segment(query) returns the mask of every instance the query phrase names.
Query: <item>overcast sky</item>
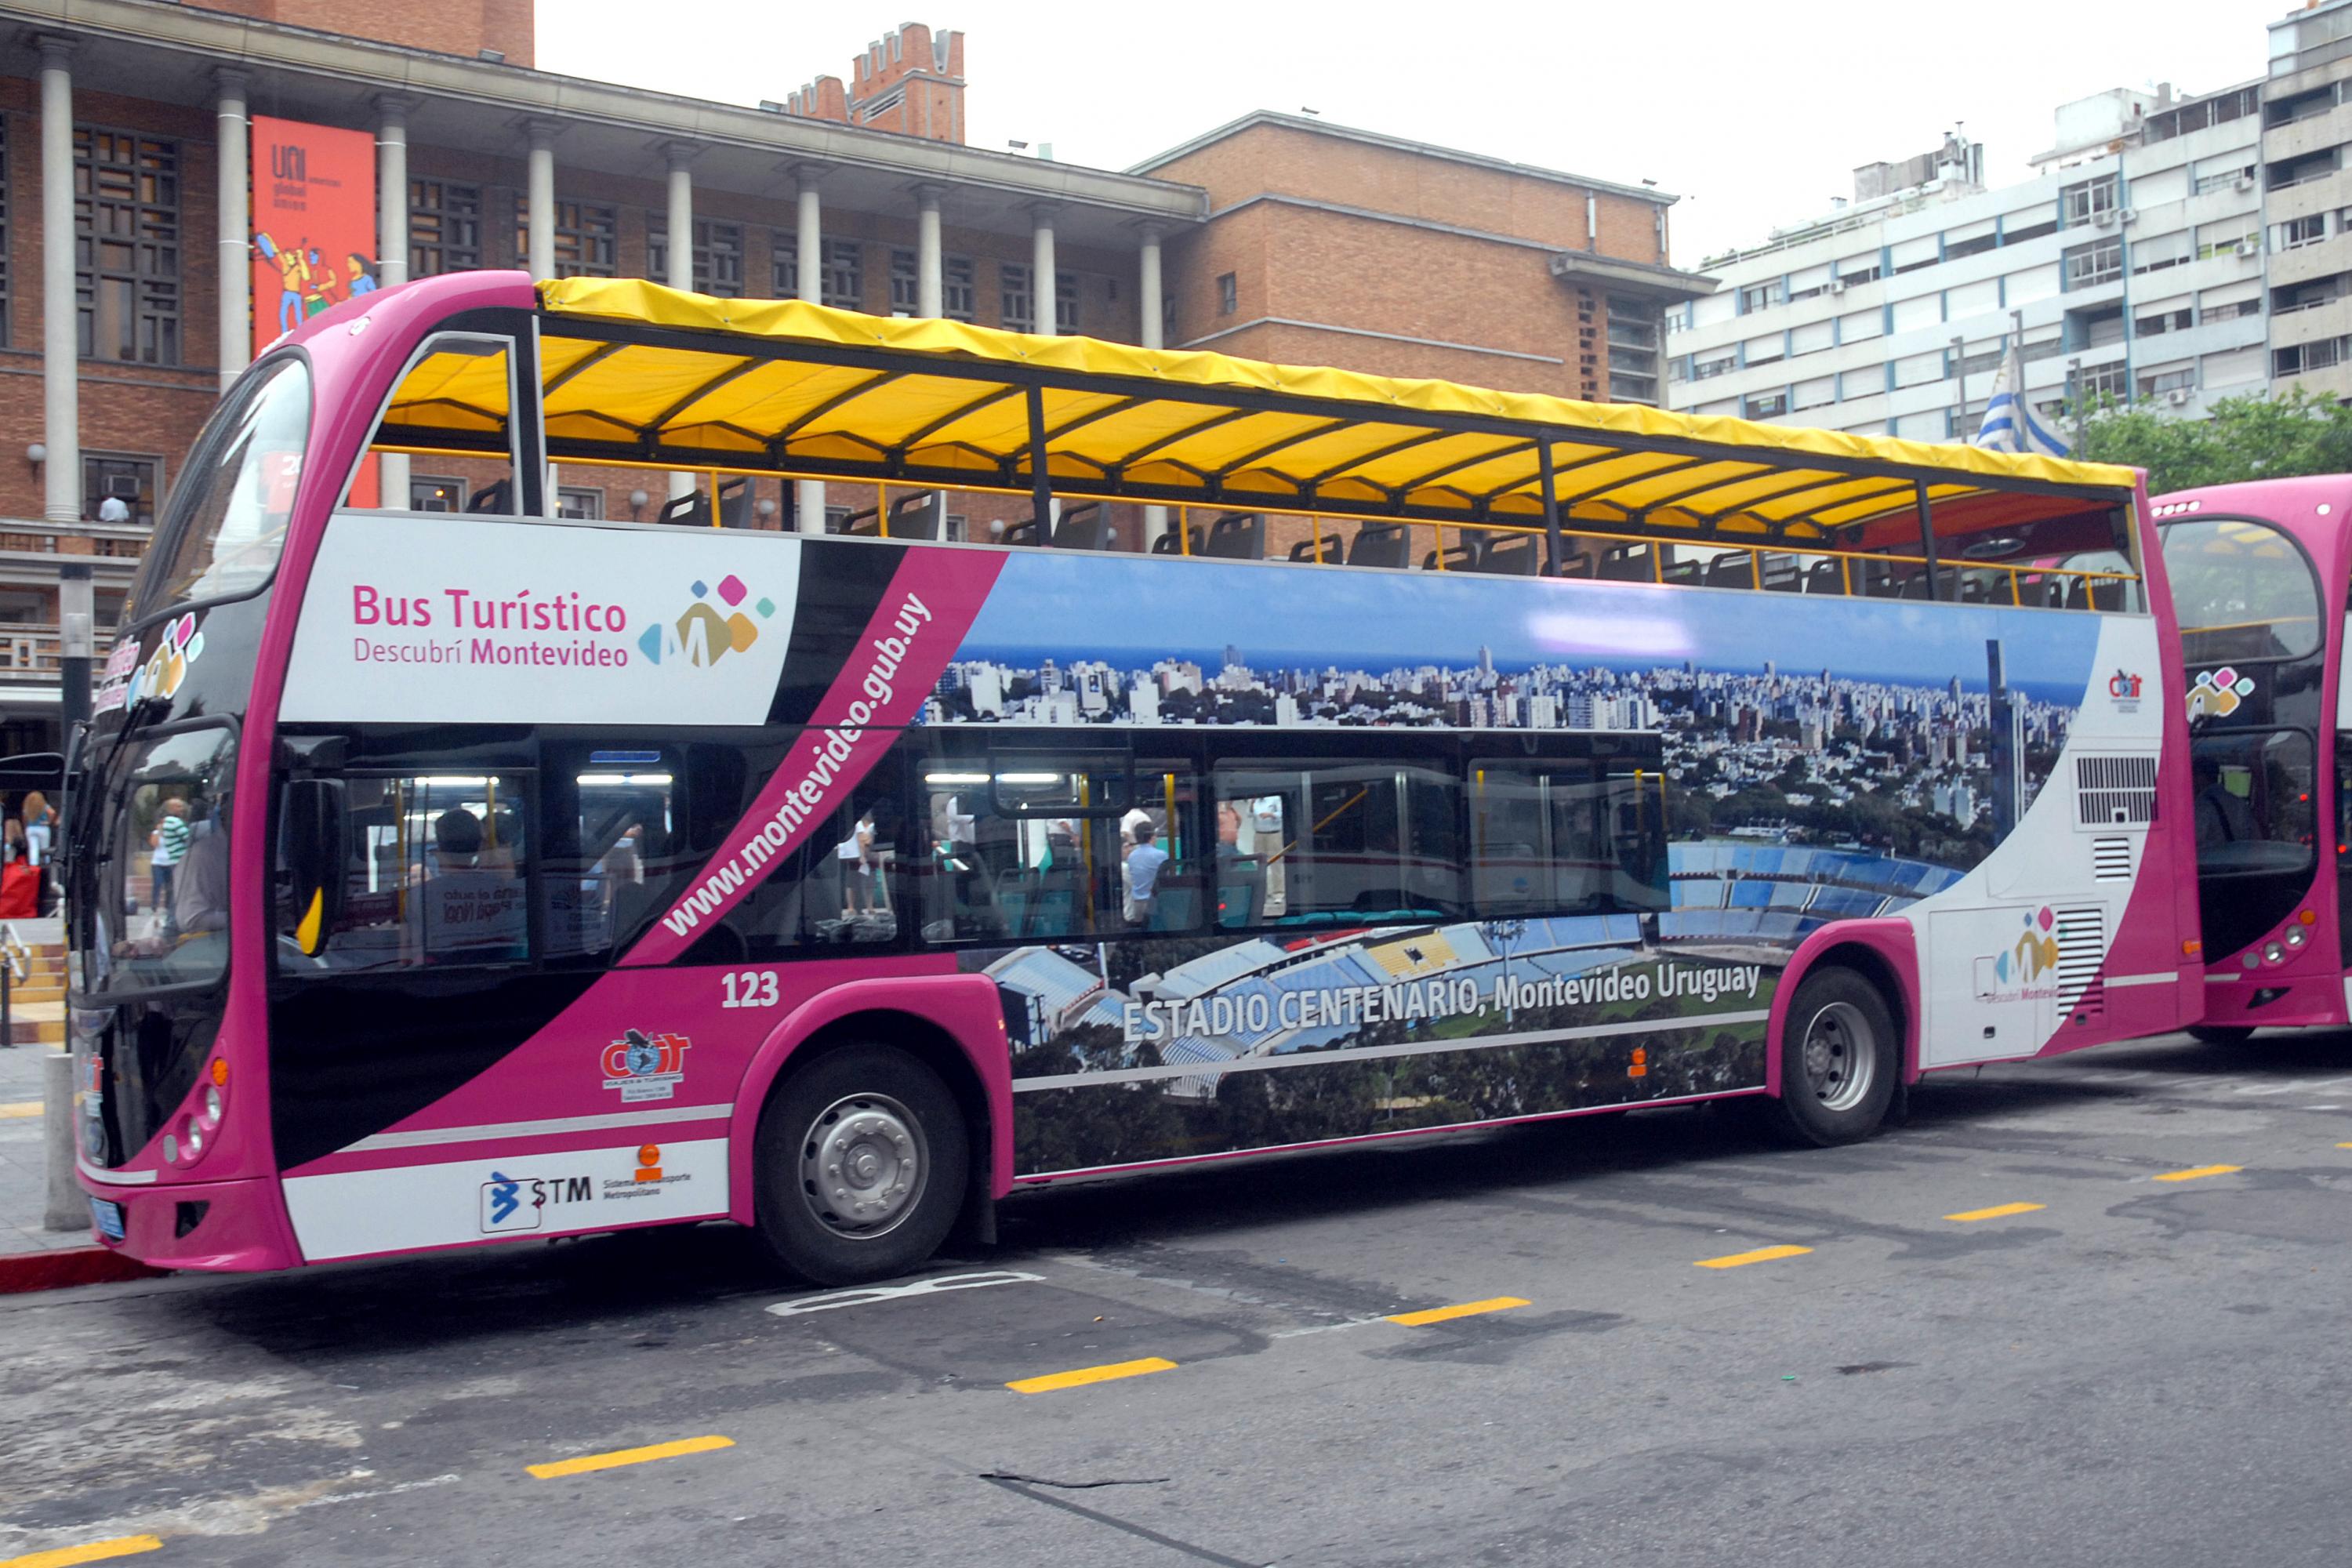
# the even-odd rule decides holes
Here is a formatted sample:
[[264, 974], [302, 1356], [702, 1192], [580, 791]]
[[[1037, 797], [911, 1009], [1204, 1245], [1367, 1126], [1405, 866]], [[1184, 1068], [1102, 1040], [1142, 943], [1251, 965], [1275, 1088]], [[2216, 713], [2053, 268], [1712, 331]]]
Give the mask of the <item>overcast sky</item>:
[[[2266, 22], [2286, 13], [2286, 0], [2164, 0], [1915, 5], [1873, 0], [1506, 4], [1496, 0], [1349, 7], [1356, 23], [1334, 24], [1342, 7], [1268, 0], [1193, 0], [1150, 5], [1045, 0], [955, 0], [918, 20], [966, 32], [968, 140], [977, 147], [1050, 142], [1058, 160], [1118, 170], [1254, 109], [1316, 110], [1333, 121], [1628, 184], [1650, 178], [1684, 198], [1673, 210], [1674, 259], [1682, 266], [1827, 210], [1830, 197], [1850, 195], [1853, 165], [1929, 151], [1957, 121], [1988, 147], [1988, 179], [2000, 184], [2026, 176], [2026, 158], [2051, 146], [2053, 106], [2109, 88], [2166, 81], [2194, 94], [2260, 77], [2266, 66]], [[908, 0], [866, 6], [748, 5], [738, 0], [660, 0], [655, 28], [644, 0], [539, 0], [538, 62], [541, 68], [747, 104], [785, 95], [822, 73], [849, 79], [852, 56], [907, 16]]]

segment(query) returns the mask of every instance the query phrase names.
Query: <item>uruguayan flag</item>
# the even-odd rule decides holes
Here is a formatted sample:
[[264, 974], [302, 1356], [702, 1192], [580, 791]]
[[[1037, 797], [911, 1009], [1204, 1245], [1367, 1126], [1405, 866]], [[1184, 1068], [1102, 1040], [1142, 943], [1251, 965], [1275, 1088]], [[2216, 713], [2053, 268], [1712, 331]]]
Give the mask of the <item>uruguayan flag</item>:
[[2025, 398], [2021, 357], [2013, 348], [2007, 353], [1997, 374], [1979, 429], [1970, 443], [1992, 450], [2061, 458], [2069, 456], [2070, 447], [2039, 418]]

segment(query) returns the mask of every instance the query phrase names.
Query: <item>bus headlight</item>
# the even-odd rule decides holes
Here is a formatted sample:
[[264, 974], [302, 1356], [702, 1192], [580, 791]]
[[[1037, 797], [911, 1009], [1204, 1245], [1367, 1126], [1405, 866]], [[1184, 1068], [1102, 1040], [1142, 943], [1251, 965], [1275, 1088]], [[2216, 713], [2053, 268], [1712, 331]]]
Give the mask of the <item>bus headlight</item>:
[[201, 1155], [204, 1146], [203, 1131], [193, 1125], [187, 1130], [183, 1146], [188, 1162], [192, 1163]]
[[167, 1133], [163, 1142], [163, 1151], [165, 1161], [172, 1163], [179, 1163], [180, 1156], [179, 1140], [175, 1134]]
[[2280, 942], [2274, 940], [2265, 943], [2263, 949], [2263, 956], [2265, 962], [2275, 964], [2284, 961], [2284, 951]]
[[2300, 924], [2288, 927], [2283, 934], [2283, 939], [2286, 947], [2291, 950], [2298, 949], [2304, 945], [2308, 939], [2305, 928]]
[[205, 1089], [203, 1121], [206, 1126], [216, 1126], [222, 1119], [224, 1105], [220, 1090], [215, 1087], [208, 1085]]

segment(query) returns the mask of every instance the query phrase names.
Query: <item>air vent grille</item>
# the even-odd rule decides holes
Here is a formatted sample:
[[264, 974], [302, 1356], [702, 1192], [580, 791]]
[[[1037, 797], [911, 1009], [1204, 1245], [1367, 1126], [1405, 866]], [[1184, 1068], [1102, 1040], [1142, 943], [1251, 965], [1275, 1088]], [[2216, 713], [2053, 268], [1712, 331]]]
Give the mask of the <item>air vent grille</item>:
[[2075, 760], [2079, 825], [2102, 827], [2145, 826], [2155, 819], [2157, 760], [2152, 754], [2082, 756]]
[[2062, 1011], [2072, 1016], [2098, 1016], [2104, 1014], [2104, 986], [2098, 978], [2106, 948], [2105, 914], [2104, 907], [2095, 906], [2056, 910], [2054, 933], [2058, 947], [2057, 975], [2057, 1001]]
[[2093, 840], [2094, 880], [2129, 882], [2132, 875], [2132, 841], [2129, 837], [2103, 836]]

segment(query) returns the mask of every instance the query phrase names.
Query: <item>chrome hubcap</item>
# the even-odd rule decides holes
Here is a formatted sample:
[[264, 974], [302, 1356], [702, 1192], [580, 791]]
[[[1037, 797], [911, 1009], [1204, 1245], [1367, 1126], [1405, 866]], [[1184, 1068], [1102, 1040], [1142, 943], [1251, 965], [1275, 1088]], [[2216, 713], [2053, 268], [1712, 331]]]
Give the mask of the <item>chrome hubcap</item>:
[[817, 1220], [836, 1235], [861, 1239], [885, 1235], [906, 1218], [920, 1197], [928, 1174], [928, 1151], [918, 1121], [899, 1102], [880, 1095], [856, 1095], [837, 1100], [815, 1119], [803, 1140], [799, 1171], [803, 1199]]
[[1840, 1112], [1859, 1104], [1870, 1092], [1875, 1074], [1877, 1056], [1874, 1033], [1868, 1020], [1852, 1005], [1837, 1001], [1819, 1009], [1808, 1025], [1802, 1047], [1802, 1066], [1808, 1089], [1824, 1109]]

